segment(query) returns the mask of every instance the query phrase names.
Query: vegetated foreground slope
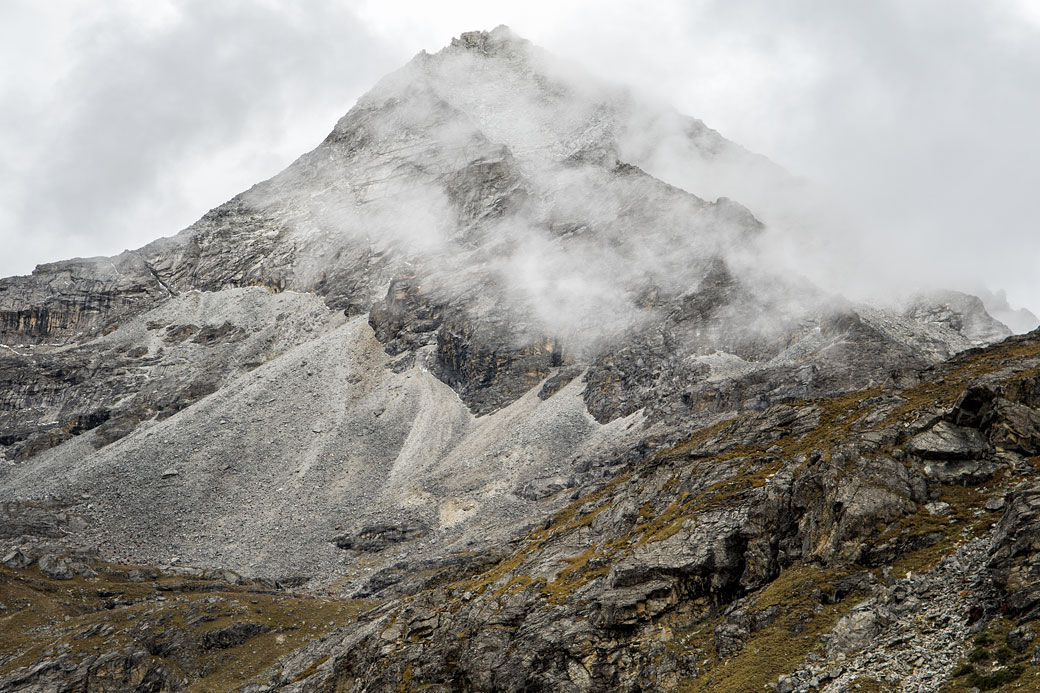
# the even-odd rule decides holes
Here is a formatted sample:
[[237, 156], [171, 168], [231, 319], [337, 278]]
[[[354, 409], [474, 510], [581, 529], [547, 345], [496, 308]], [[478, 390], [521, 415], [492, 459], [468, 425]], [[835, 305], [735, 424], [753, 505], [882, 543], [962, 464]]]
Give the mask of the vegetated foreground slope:
[[[345, 691], [358, 690], [662, 690], [753, 691], [773, 683], [780, 690], [1035, 690], [1040, 673], [1033, 623], [1040, 611], [1040, 336], [1040, 331], [966, 353], [916, 374], [916, 385], [874, 388], [825, 399], [794, 401], [705, 428], [675, 446], [622, 466], [614, 478], [575, 501], [510, 546], [504, 557], [476, 573], [463, 563], [430, 569], [425, 590], [379, 603], [284, 594], [275, 583], [250, 583], [230, 573], [88, 565], [91, 557], [9, 554], [2, 574], [5, 638], [0, 658], [1, 690], [71, 690], [107, 682], [108, 690], [226, 690], [249, 683], [251, 690]], [[9, 504], [6, 522], [27, 533], [56, 535], [82, 529], [61, 507]]]

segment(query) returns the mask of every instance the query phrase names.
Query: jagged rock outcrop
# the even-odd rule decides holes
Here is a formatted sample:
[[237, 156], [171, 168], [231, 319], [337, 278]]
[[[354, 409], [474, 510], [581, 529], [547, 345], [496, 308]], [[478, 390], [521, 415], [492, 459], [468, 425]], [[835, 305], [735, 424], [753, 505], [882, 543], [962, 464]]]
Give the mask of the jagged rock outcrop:
[[1011, 335], [1012, 331], [988, 313], [982, 300], [978, 297], [954, 291], [944, 291], [916, 297], [905, 310], [905, 315], [924, 322], [944, 325], [980, 344], [990, 343]]
[[989, 568], [998, 586], [1006, 592], [1006, 605], [1023, 621], [1035, 620], [1040, 613], [1040, 538], [1040, 517], [1040, 488], [1034, 483], [1009, 493], [1006, 500], [1007, 508], [997, 526], [990, 557]]
[[115, 258], [77, 260], [39, 265], [30, 277], [14, 277], [0, 280], [0, 342], [9, 346], [59, 344], [81, 341], [112, 330], [125, 318], [154, 305], [171, 294], [145, 260], [135, 253], [125, 253]]

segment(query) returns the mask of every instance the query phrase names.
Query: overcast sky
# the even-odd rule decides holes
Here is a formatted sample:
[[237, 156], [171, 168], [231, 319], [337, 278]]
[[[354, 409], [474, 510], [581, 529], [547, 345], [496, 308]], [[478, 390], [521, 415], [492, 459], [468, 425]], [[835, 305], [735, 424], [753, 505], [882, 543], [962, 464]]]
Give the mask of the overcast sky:
[[368, 86], [422, 49], [434, 52], [463, 31], [508, 24], [519, 34], [611, 80], [627, 84], [701, 119], [728, 137], [825, 187], [861, 221], [872, 242], [908, 272], [921, 265], [1007, 290], [1012, 303], [1040, 310], [1040, 0], [870, 0], [661, 0], [651, 3], [560, 0], [545, 2], [318, 0], [303, 2], [213, 0], [3, 0], [0, 11], [0, 205], [0, 276], [28, 273], [38, 263], [82, 255], [112, 254], [176, 232], [244, 188], [275, 173], [318, 143]]

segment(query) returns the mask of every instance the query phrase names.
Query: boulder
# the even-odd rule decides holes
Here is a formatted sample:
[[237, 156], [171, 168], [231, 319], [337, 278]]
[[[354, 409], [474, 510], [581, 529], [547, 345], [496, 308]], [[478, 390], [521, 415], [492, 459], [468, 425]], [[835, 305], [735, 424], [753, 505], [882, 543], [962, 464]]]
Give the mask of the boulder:
[[1034, 633], [1026, 627], [1019, 627], [1008, 632], [1006, 638], [1006, 642], [1011, 649], [1019, 653], [1024, 653], [1035, 639]]
[[80, 561], [68, 561], [68, 567], [74, 574], [85, 578], [92, 579], [98, 577], [98, 573], [88, 565]]
[[852, 656], [860, 652], [872, 649], [875, 645], [875, 638], [881, 631], [884, 625], [884, 619], [875, 609], [855, 609], [841, 618], [832, 630], [833, 636], [827, 646], [827, 654], [829, 658], [841, 654]]
[[714, 642], [716, 654], [719, 658], [726, 658], [738, 654], [745, 646], [747, 640], [751, 633], [750, 622], [746, 609], [736, 609], [727, 618], [714, 629]]
[[68, 580], [74, 578], [74, 573], [67, 560], [53, 554], [45, 554], [39, 558], [38, 564], [41, 571], [44, 575], [53, 579]]
[[993, 421], [987, 432], [990, 440], [996, 447], [1020, 453], [1028, 456], [1040, 454], [1040, 412], [1025, 405], [1005, 399], [999, 399], [994, 402]]
[[16, 547], [8, 551], [0, 561], [4, 566], [14, 569], [21, 569], [29, 567], [36, 559], [35, 553], [29, 549], [22, 547]]
[[958, 425], [945, 421], [940, 421], [930, 429], [912, 438], [906, 446], [907, 451], [922, 458], [940, 460], [975, 459], [982, 457], [990, 448], [986, 439], [978, 430]]
[[520, 497], [529, 500], [537, 501], [559, 493], [575, 486], [575, 480], [573, 476], [558, 476], [533, 479], [521, 485], [516, 494]]
[[961, 459], [963, 460], [940, 460], [928, 462], [924, 466], [924, 472], [931, 479], [947, 485], [973, 485], [982, 483], [992, 478], [997, 468], [993, 463], [983, 460]]

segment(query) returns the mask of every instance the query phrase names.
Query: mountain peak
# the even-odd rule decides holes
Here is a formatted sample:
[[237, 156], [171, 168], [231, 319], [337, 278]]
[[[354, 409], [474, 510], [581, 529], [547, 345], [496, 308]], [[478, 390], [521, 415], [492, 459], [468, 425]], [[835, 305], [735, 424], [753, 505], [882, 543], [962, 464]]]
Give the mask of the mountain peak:
[[505, 49], [515, 49], [524, 46], [531, 46], [529, 42], [515, 34], [509, 27], [503, 24], [498, 26], [489, 32], [481, 30], [464, 32], [457, 38], [452, 39], [450, 47], [487, 55], [501, 52]]

